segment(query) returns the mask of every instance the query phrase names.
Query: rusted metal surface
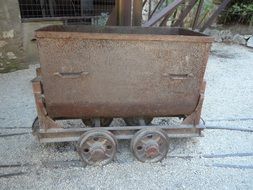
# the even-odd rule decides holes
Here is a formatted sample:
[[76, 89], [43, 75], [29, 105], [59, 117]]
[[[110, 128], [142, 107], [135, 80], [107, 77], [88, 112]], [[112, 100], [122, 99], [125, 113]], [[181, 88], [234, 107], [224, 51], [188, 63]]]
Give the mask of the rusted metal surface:
[[133, 7], [132, 22], [132, 26], [141, 26], [142, 22], [142, 0], [134, 0], [133, 3]]
[[130, 0], [116, 0], [117, 17], [117, 25], [120, 26], [131, 26], [131, 18], [132, 12], [131, 14], [132, 6], [132, 1]]
[[115, 6], [112, 11], [108, 18], [108, 19], [106, 23], [107, 26], [116, 26], [117, 24], [117, 11], [116, 6]]
[[212, 40], [211, 38], [191, 31], [179, 29], [151, 28], [124, 28], [112, 27], [108, 28], [74, 27], [65, 27], [50, 27], [37, 31], [37, 35], [41, 66], [46, 111], [51, 118], [115, 117], [156, 116], [189, 115], [194, 111], [198, 103], [200, 91], [202, 84], [206, 63]]
[[[124, 118], [138, 118], [138, 126], [112, 127], [103, 128], [109, 135], [103, 136], [109, 144], [114, 144], [110, 137], [117, 139], [130, 139], [142, 129], [150, 129], [156, 137], [156, 132], [162, 130], [162, 134], [158, 134], [159, 138], [164, 133], [166, 137], [187, 137], [200, 136], [204, 126], [199, 125], [200, 115], [204, 97], [205, 84], [203, 78], [212, 40], [212, 38], [193, 31], [176, 28], [169, 29], [165, 28], [117, 27], [89, 27], [53, 26], [36, 31], [38, 43], [41, 66], [37, 71], [37, 78], [33, 80], [33, 88], [38, 116], [33, 132], [38, 138], [40, 142], [62, 142], [86, 140], [81, 143], [79, 152], [86, 163], [107, 162], [114, 158], [114, 154], [108, 154], [104, 144], [90, 143], [90, 137], [85, 136], [93, 129], [103, 125], [103, 118], [123, 117]], [[187, 116], [182, 123], [171, 126], [147, 126], [146, 118], [166, 116], [181, 116]], [[148, 140], [143, 144], [146, 156], [139, 159], [137, 152], [135, 156], [140, 160], [154, 160], [163, 158], [163, 152], [166, 148], [157, 147], [158, 142]], [[84, 128], [64, 128], [54, 119], [71, 119], [69, 118], [90, 119], [92, 125]], [[86, 145], [90, 145], [88, 153], [81, 148]]]
[[201, 91], [200, 89], [200, 94], [197, 106], [195, 109], [195, 111], [184, 119], [182, 123], [182, 124], [195, 125], [193, 126], [198, 125], [199, 125], [200, 121], [200, 117], [203, 103], [204, 99], [204, 94], [206, 86], [206, 82], [204, 81], [202, 84]]
[[110, 15], [106, 24], [108, 26], [140, 26], [142, 21], [142, 0], [137, 0], [133, 1], [129, 0], [116, 0], [115, 2], [115, 6]]
[[161, 161], [162, 159], [166, 157], [169, 147], [169, 141], [167, 135], [163, 130], [159, 129], [142, 129], [135, 134], [131, 141], [131, 145], [130, 146], [132, 151], [134, 155], [139, 161], [144, 162], [150, 162], [148, 163]]
[[77, 149], [78, 147], [78, 152], [82, 160], [86, 163], [90, 165], [104, 165], [110, 162], [114, 159], [117, 149], [117, 141], [112, 133], [106, 130], [104, 130], [100, 128], [101, 129], [96, 129], [90, 130], [83, 134], [80, 138], [78, 142]]
[[[57, 142], [65, 142], [76, 141], [80, 140], [80, 138], [84, 133], [94, 129], [90, 127], [80, 128], [65, 128], [54, 121], [49, 117], [45, 111], [45, 105], [37, 101], [39, 97], [42, 97], [43, 95], [39, 89], [33, 92], [36, 93], [35, 99], [36, 101], [36, 105], [38, 112], [38, 119], [36, 118], [33, 125], [33, 135], [36, 136], [37, 140], [42, 143]], [[204, 126], [198, 124], [194, 118], [200, 117], [200, 113], [201, 109], [200, 104], [202, 107], [202, 101], [200, 101], [195, 111], [184, 120], [188, 122], [184, 122], [181, 124], [176, 124], [172, 126], [147, 126], [143, 125], [137, 126], [115, 127], [109, 127], [103, 128], [107, 131], [110, 131], [118, 140], [123, 139], [131, 139], [139, 130], [144, 129], [152, 129], [156, 130], [158, 129], [162, 130], [166, 133], [168, 137], [178, 138], [183, 137], [196, 137], [201, 136], [201, 132], [204, 128]], [[37, 82], [40, 80], [33, 80], [33, 85], [37, 88]], [[202, 87], [202, 93], [204, 92]]]
[[[172, 126], [127, 126], [123, 127], [121, 126], [109, 127], [105, 128], [106, 130], [111, 132], [115, 137], [115, 138], [119, 140], [126, 139], [131, 139], [139, 130], [147, 128], [160, 129], [166, 132], [167, 136], [172, 138], [191, 137], [197, 137], [202, 136], [201, 132], [204, 128], [204, 126], [198, 125], [200, 126], [184, 125], [176, 125]], [[40, 129], [38, 132], [38, 138], [41, 143], [58, 142], [65, 142], [78, 141], [81, 135], [90, 130], [95, 129], [93, 128], [66, 128], [68, 129], [60, 128], [52, 128], [50, 129]]]

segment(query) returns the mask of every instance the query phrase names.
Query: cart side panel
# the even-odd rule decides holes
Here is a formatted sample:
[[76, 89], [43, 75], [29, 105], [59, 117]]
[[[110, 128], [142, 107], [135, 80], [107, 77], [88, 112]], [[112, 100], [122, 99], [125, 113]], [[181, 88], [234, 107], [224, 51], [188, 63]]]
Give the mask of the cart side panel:
[[129, 41], [125, 40], [101, 40], [74, 38], [39, 38], [38, 40], [46, 108], [49, 115], [53, 118], [65, 117], [70, 118], [93, 117], [115, 117], [144, 116], [168, 116], [185, 114], [189, 114], [193, 112], [197, 105], [207, 60], [208, 53], [210, 49], [210, 43], [183, 41], [143, 41], [133, 40]]

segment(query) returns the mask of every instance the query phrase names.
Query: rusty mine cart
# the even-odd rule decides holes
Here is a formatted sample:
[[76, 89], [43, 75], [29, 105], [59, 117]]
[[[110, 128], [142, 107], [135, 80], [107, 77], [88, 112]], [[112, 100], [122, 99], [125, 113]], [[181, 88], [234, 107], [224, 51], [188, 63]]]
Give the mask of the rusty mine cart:
[[[169, 137], [195, 137], [200, 136], [204, 126], [200, 124], [200, 117], [204, 96], [205, 86], [204, 75], [211, 45], [212, 38], [197, 32], [180, 28], [146, 27], [103, 27], [81, 26], [49, 26], [36, 31], [40, 61], [40, 67], [37, 71], [37, 76], [33, 81], [33, 88], [38, 116], [33, 125], [33, 132], [41, 143], [52, 142], [77, 142], [77, 150], [83, 162], [91, 165], [106, 164], [113, 160], [117, 151], [117, 140], [126, 139], [131, 139], [131, 150], [136, 159], [143, 162], [156, 162], [162, 160], [168, 152]], [[182, 123], [172, 125], [163, 125], [159, 126], [151, 125], [153, 117], [184, 117]], [[62, 119], [82, 119], [85, 127], [78, 127], [67, 128], [55, 121]], [[125, 120], [126, 126], [109, 126], [114, 118], [121, 118]]]

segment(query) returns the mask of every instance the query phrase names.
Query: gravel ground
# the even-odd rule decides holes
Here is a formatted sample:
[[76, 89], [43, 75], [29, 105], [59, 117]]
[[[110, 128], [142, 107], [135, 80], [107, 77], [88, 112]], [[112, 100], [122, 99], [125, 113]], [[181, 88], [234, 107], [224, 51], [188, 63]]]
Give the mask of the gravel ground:
[[[17, 133], [28, 133], [18, 136], [2, 137], [0, 136], [0, 189], [129, 189], [215, 189], [252, 189], [253, 185], [253, 133], [247, 132], [223, 130], [204, 130], [204, 138], [180, 139], [171, 139], [168, 157], [159, 163], [151, 164], [145, 164], [135, 161], [129, 150], [129, 141], [120, 141], [116, 160], [112, 163], [103, 167], [83, 167], [76, 153], [74, 144], [55, 144], [39, 145], [30, 134], [30, 128], [33, 120], [36, 115], [30, 81], [35, 73], [35, 66], [31, 66], [29, 69], [0, 75], [0, 134]], [[253, 129], [253, 50], [234, 45], [214, 44], [208, 65], [206, 76], [207, 83], [206, 98], [204, 104], [202, 116], [206, 121], [207, 125], [218, 126], [237, 127]], [[24, 174], [7, 178], [1, 177], [4, 174], [22, 172]], [[2, 167], [9, 164], [19, 164], [22, 166], [10, 167]]]

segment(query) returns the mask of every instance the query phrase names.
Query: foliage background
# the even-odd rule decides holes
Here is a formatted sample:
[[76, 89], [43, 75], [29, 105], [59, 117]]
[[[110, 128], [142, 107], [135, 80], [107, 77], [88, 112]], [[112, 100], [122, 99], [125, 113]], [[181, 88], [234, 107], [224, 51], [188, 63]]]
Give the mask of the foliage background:
[[232, 0], [230, 4], [227, 7], [225, 11], [223, 11], [223, 12], [219, 18], [219, 23], [226, 24], [233, 24], [237, 23], [251, 25], [252, 27], [253, 23], [253, 0]]

